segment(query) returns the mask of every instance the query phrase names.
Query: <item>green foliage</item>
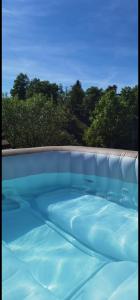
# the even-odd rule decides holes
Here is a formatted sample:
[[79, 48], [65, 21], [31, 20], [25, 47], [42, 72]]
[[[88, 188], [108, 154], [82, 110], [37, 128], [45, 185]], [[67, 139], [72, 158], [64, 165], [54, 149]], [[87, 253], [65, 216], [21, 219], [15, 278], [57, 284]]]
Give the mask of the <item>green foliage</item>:
[[7, 93], [2, 95], [2, 126], [8, 140], [13, 148], [24, 147], [32, 147], [50, 145], [79, 145], [129, 149], [137, 150], [138, 146], [138, 87], [126, 87], [121, 90], [120, 94], [117, 94], [117, 85], [110, 86], [105, 90], [93, 86], [84, 91], [79, 80], [68, 91], [67, 87], [64, 92], [62, 85], [58, 85], [45, 80], [43, 81], [36, 78], [30, 81], [27, 75], [22, 73], [17, 76], [14, 82], [13, 88], [11, 92], [12, 97], [8, 97]]
[[3, 131], [6, 132], [7, 139], [13, 148], [24, 147], [32, 147], [48, 145], [54, 145], [77, 144], [77, 143], [73, 136], [68, 133], [65, 128], [66, 128], [67, 119], [64, 111], [60, 106], [56, 107], [53, 102], [49, 100], [45, 101], [44, 97], [38, 97], [38, 96], [25, 101], [11, 100], [7, 101], [3, 101], [2, 106], [2, 111]]
[[73, 114], [71, 114], [71, 112], [68, 108], [67, 106], [65, 109], [65, 110], [67, 118], [67, 124], [66, 129], [69, 133], [69, 134], [74, 136], [75, 140], [76, 140], [78, 145], [83, 145], [84, 143], [83, 137], [85, 129], [87, 128], [86, 124], [81, 121]]
[[122, 90], [120, 95], [121, 107], [121, 115], [122, 125], [120, 138], [121, 140], [121, 144], [124, 144], [124, 140], [127, 147], [127, 149], [132, 149], [137, 150], [138, 148], [138, 86], [133, 87], [135, 88], [126, 87], [123, 89]]
[[116, 94], [117, 90], [117, 86], [115, 85], [111, 85], [113, 86], [108, 86], [106, 90], [104, 91], [106, 92], [110, 91], [114, 91]]
[[35, 79], [31, 80], [29, 86], [28, 84], [27, 93], [27, 98], [29, 98], [35, 95], [39, 95], [40, 94], [52, 99], [53, 100], [56, 102], [58, 97], [59, 88], [57, 84], [53, 83], [52, 85], [49, 81], [40, 81], [40, 79], [34, 78]]
[[82, 119], [82, 110], [83, 106], [82, 108], [83, 101], [85, 94], [81, 86], [81, 84], [79, 80], [77, 80], [75, 84], [72, 87], [71, 91], [69, 93], [69, 102], [68, 102], [71, 113], [78, 117], [80, 119]]
[[86, 90], [85, 96], [83, 102], [83, 116], [84, 122], [88, 125], [90, 125], [91, 117], [96, 105], [101, 97], [103, 93], [103, 90], [98, 88], [99, 87], [91, 87]]
[[85, 132], [84, 138], [87, 145], [92, 146], [106, 147], [113, 148], [137, 149], [138, 145], [137, 144], [138, 137], [137, 133], [138, 129], [137, 121], [138, 123], [137, 110], [137, 87], [130, 89], [132, 88], [127, 89], [127, 88], [123, 89], [120, 95], [116, 95], [116, 91], [112, 90], [107, 91], [101, 98], [94, 111], [93, 114], [92, 124]]
[[11, 96], [17, 98], [19, 100], [25, 100], [27, 95], [27, 89], [29, 85], [29, 79], [27, 75], [22, 73], [20, 73], [15, 80], [14, 83], [13, 89], [11, 89], [10, 94], [11, 92]]

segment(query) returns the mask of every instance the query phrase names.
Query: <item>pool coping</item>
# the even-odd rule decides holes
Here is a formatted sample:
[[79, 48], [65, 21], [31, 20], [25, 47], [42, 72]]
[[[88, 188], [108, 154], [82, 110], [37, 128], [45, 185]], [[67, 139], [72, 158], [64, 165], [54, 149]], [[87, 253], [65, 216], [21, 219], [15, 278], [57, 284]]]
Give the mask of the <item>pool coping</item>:
[[100, 148], [94, 147], [74, 146], [70, 146], [48, 146], [38, 147], [26, 148], [10, 149], [6, 149], [2, 150], [2, 156], [10, 156], [24, 154], [29, 154], [43, 152], [55, 151], [74, 152], [90, 153], [101, 154], [111, 155], [136, 158], [138, 157], [138, 151], [134, 151], [121, 149]]

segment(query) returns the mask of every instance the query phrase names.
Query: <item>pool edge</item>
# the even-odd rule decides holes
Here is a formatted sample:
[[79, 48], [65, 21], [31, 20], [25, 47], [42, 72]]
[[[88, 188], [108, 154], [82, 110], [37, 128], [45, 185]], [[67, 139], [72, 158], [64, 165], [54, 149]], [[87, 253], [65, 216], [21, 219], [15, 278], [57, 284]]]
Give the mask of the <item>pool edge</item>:
[[42, 147], [23, 148], [13, 149], [6, 149], [2, 150], [2, 156], [11, 156], [17, 154], [15, 155], [34, 153], [44, 152], [55, 151], [76, 152], [89, 153], [93, 153], [110, 155], [131, 157], [133, 158], [137, 158], [138, 156], [138, 151], [134, 151], [121, 149], [100, 148], [94, 147], [74, 146], [44, 146]]

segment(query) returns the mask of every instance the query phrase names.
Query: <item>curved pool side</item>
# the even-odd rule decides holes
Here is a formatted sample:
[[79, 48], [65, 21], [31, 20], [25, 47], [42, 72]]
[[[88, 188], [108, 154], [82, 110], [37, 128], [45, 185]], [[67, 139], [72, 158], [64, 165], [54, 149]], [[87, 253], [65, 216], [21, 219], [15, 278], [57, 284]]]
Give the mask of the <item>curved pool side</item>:
[[[46, 221], [39, 220], [37, 215], [32, 216], [29, 203], [21, 208], [24, 223], [34, 217], [37, 226], [10, 243], [3, 242], [3, 262], [9, 261], [10, 268], [4, 268], [3, 300], [21, 300], [26, 297], [30, 300], [36, 299], [41, 300], [103, 300], [107, 299], [114, 300], [137, 300], [137, 246], [137, 226], [136, 222], [137, 212], [137, 204], [131, 200], [132, 196], [137, 200], [138, 168], [138, 152], [123, 150], [69, 146], [50, 146], [46, 147], [23, 149], [2, 150], [2, 173], [4, 182], [14, 184], [28, 178], [24, 183], [24, 188], [17, 184], [18, 193], [25, 196], [32, 193], [35, 183], [37, 190], [42, 179], [53, 187], [57, 184], [59, 189], [53, 192], [48, 192], [36, 198], [37, 209], [46, 211], [43, 216]], [[119, 197], [115, 203], [103, 197], [109, 189], [113, 192], [129, 192], [130, 203], [125, 207], [123, 202], [120, 206]], [[94, 183], [100, 190], [100, 195], [94, 195], [90, 189], [82, 191], [84, 184], [89, 187]], [[69, 195], [70, 200], [63, 201], [63, 186]], [[75, 190], [70, 190], [70, 186], [81, 188], [81, 193], [77, 195]], [[51, 198], [50, 203], [46, 206], [46, 197]], [[16, 208], [14, 214], [9, 210], [8, 214], [16, 217]], [[60, 198], [53, 204], [52, 199]], [[37, 177], [36, 183], [30, 180]], [[14, 282], [18, 285], [13, 290]], [[43, 173], [47, 177], [41, 177]], [[114, 251], [113, 256], [109, 254]], [[10, 287], [8, 292], [8, 282]], [[93, 227], [95, 222], [97, 226]], [[25, 186], [26, 190], [24, 195]]]
[[2, 175], [3, 179], [9, 179], [31, 175], [38, 173], [49, 172], [47, 173], [58, 172], [70, 172], [75, 173], [90, 174], [100, 176], [108, 177], [122, 180], [130, 182], [138, 182], [138, 152], [136, 151], [121, 150], [102, 148], [94, 148], [71, 146], [50, 146], [46, 147], [33, 148], [21, 149], [17, 149], [3, 150], [2, 153], [3, 158], [2, 161]]

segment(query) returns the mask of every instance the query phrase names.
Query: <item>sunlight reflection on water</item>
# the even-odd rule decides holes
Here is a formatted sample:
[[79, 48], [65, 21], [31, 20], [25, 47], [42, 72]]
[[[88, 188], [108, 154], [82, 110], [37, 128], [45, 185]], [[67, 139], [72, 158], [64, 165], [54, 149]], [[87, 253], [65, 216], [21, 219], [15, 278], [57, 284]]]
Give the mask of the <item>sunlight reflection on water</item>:
[[[70, 174], [66, 174], [61, 177], [61, 172], [57, 177], [58, 183], [55, 186], [56, 174], [52, 175], [44, 174], [35, 175], [24, 178], [8, 180], [3, 181], [3, 198], [2, 202], [3, 216], [3, 239], [6, 243], [3, 244], [4, 263], [4, 272], [9, 276], [3, 285], [4, 300], [17, 300], [25, 298], [30, 300], [34, 299], [45, 300], [93, 300], [93, 293], [96, 300], [104, 300], [108, 299], [113, 300], [123, 299], [128, 300], [137, 300], [135, 292], [137, 272], [136, 274], [138, 242], [137, 219], [137, 185], [133, 183], [123, 182], [116, 180], [101, 177], [77, 174], [72, 174], [71, 184], [66, 184], [69, 182]], [[5, 261], [8, 261], [9, 266], [6, 272]], [[14, 281], [18, 282], [14, 290]], [[126, 291], [127, 299], [123, 292]], [[128, 281], [130, 277], [133, 281]], [[102, 281], [102, 290], [100, 287]]]

